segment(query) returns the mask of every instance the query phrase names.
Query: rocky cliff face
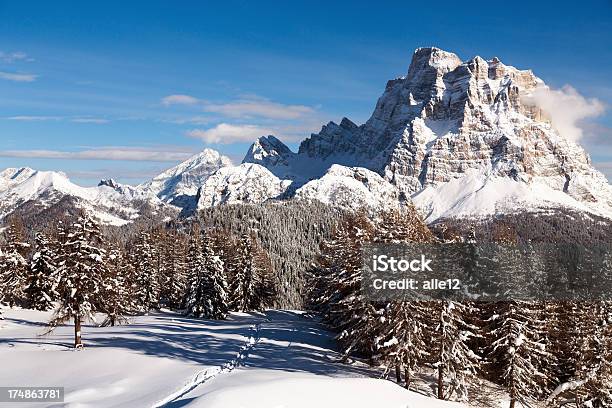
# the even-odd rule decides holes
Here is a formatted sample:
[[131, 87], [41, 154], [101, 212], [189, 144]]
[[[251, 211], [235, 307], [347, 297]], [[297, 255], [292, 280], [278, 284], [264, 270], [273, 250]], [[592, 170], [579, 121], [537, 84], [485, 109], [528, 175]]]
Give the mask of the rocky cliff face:
[[[531, 72], [505, 65], [497, 58], [487, 61], [479, 57], [463, 62], [454, 54], [435, 48], [421, 48], [416, 50], [406, 76], [389, 81], [369, 120], [359, 127], [346, 118], [339, 124], [331, 122], [302, 143], [292, 162], [307, 161], [333, 163], [363, 167], [378, 173], [407, 196], [412, 196], [430, 217], [477, 215], [485, 207], [494, 212], [504, 210], [503, 206], [509, 202], [532, 207], [545, 207], [558, 205], [578, 207], [602, 214], [612, 215], [612, 193], [605, 177], [592, 167], [588, 156], [581, 147], [561, 136], [538, 108], [526, 101], [534, 90], [546, 85]], [[456, 190], [443, 186], [449, 182], [478, 190], [490, 184], [503, 189], [494, 196], [447, 196], [448, 190]]]

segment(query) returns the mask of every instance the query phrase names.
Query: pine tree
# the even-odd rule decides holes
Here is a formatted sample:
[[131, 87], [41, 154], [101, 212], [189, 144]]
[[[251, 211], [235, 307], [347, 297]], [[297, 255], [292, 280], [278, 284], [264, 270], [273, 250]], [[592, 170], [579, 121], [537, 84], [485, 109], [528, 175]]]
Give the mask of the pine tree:
[[223, 263], [219, 256], [215, 254], [214, 248], [210, 239], [206, 235], [201, 239], [197, 233], [192, 239], [189, 252], [189, 281], [185, 304], [186, 304], [186, 313], [193, 316], [214, 319], [225, 319], [228, 311], [227, 302], [227, 284], [224, 273]]
[[399, 381], [399, 373], [402, 369], [404, 373], [404, 388], [409, 388], [415, 374], [421, 366], [425, 364], [430, 354], [428, 343], [431, 338], [431, 329], [430, 324], [432, 320], [430, 306], [427, 302], [409, 301], [389, 303], [383, 316], [377, 323], [375, 333], [377, 333], [376, 344], [378, 358], [389, 372], [394, 367], [397, 371], [397, 376]]
[[26, 283], [28, 264], [25, 257], [30, 245], [24, 242], [24, 235], [23, 226], [18, 221], [14, 221], [9, 227], [6, 232], [6, 240], [7, 244], [2, 249], [2, 255], [0, 258], [0, 287], [3, 288], [1, 301], [8, 304], [11, 307], [24, 304], [26, 300], [24, 290]]
[[494, 311], [491, 317], [487, 320], [489, 340], [491, 344], [488, 359], [496, 371], [496, 376], [510, 395], [510, 408], [514, 408], [517, 402], [523, 405], [529, 405], [531, 401], [536, 400], [546, 395], [551, 383], [551, 374], [547, 369], [547, 361], [553, 357], [548, 350], [544, 334], [544, 326], [546, 322], [542, 318], [542, 314], [536, 304], [522, 301], [506, 301], [493, 304]]
[[548, 398], [549, 404], [560, 404], [571, 401], [578, 407], [593, 407], [600, 408], [612, 406], [612, 308], [609, 301], [575, 302], [581, 318], [577, 332], [578, 339], [576, 343], [581, 351], [574, 356], [572, 374], [568, 380], [561, 382]]
[[49, 331], [70, 320], [74, 320], [75, 334], [74, 348], [83, 348], [81, 326], [85, 320], [94, 320], [94, 314], [99, 303], [103, 284], [103, 278], [107, 273], [105, 260], [106, 252], [103, 248], [103, 241], [97, 223], [87, 216], [82, 216], [69, 229], [62, 246], [62, 253], [63, 261], [58, 274], [58, 300], [59, 304], [49, 324]]
[[275, 284], [273, 267], [268, 253], [255, 241], [254, 244], [254, 260], [256, 281], [255, 286], [257, 304], [255, 305], [254, 310], [263, 310], [267, 307], [273, 306], [278, 295], [277, 288]]
[[234, 261], [232, 281], [230, 286], [231, 300], [231, 309], [238, 311], [247, 311], [256, 310], [258, 306], [257, 298], [256, 275], [256, 269], [254, 261], [253, 241], [253, 237], [247, 234], [243, 234], [234, 252]]
[[371, 241], [374, 234], [374, 225], [363, 212], [355, 215], [348, 216], [335, 228], [332, 238], [323, 244], [321, 257], [311, 272], [311, 288], [309, 296], [313, 308], [321, 313], [325, 321], [332, 327], [339, 332], [338, 339], [346, 357], [352, 353], [356, 353], [371, 356], [375, 354], [375, 326], [382, 313], [381, 306], [372, 304], [364, 298], [361, 289], [361, 276], [362, 258], [361, 251], [364, 244]]
[[180, 234], [176, 233], [167, 234], [162, 242], [163, 264], [163, 273], [160, 277], [162, 282], [160, 296], [162, 302], [167, 306], [171, 308], [180, 308], [185, 295], [186, 287], [186, 270], [185, 257], [186, 259], [184, 240]]
[[479, 327], [469, 322], [469, 317], [474, 314], [474, 307], [463, 303], [446, 300], [436, 302], [437, 309], [438, 323], [434, 331], [435, 357], [432, 361], [438, 372], [437, 395], [439, 399], [456, 399], [465, 402], [468, 398], [468, 385], [476, 376], [479, 370], [480, 358], [471, 350], [470, 341], [478, 336]]
[[108, 256], [107, 268], [105, 268], [101, 288], [98, 310], [106, 315], [105, 319], [101, 325], [104, 326], [114, 326], [119, 323], [123, 323], [127, 322], [126, 317], [134, 308], [129, 289], [129, 276], [128, 274], [130, 270], [127, 266], [126, 260], [122, 252], [118, 248], [114, 248], [109, 251]]
[[159, 308], [159, 300], [160, 288], [159, 281], [157, 248], [155, 248], [151, 234], [144, 232], [136, 244], [133, 251], [132, 260], [135, 270], [134, 284], [136, 291], [135, 295], [137, 304], [139, 305], [140, 310], [146, 313], [153, 308]]
[[57, 283], [59, 257], [55, 250], [57, 246], [56, 242], [50, 241], [44, 234], [38, 233], [35, 239], [36, 244], [35, 251], [31, 261], [25, 289], [25, 293], [28, 307], [33, 309], [46, 311], [53, 308], [53, 302], [57, 297], [56, 287]]

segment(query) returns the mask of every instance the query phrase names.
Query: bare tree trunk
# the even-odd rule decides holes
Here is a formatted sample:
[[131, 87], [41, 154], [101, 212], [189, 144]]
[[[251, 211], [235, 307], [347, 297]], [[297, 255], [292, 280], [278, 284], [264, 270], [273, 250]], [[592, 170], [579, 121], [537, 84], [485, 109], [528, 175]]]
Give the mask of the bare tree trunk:
[[515, 405], [516, 401], [515, 397], [511, 397], [510, 399], [510, 403], [509, 408], [515, 408]]
[[74, 316], [75, 328], [75, 348], [82, 348], [83, 346], [81, 338], [81, 318], [78, 314]]
[[405, 379], [405, 388], [408, 389], [409, 389], [410, 384], [411, 380], [410, 377], [410, 373], [408, 367], [405, 367], [404, 373]]
[[401, 383], [401, 371], [400, 364], [396, 362], [395, 369], [396, 380], [398, 384]]
[[437, 386], [438, 390], [438, 399], [444, 399], [443, 379], [443, 375], [444, 371], [441, 363], [438, 366], [438, 382]]

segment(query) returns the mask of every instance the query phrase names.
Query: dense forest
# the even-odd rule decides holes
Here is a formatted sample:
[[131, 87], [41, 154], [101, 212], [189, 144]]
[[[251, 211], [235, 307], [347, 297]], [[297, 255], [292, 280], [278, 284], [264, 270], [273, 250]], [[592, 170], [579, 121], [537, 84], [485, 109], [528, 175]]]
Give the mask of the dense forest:
[[198, 318], [225, 319], [230, 311], [255, 311], [267, 308], [306, 308], [317, 314], [333, 330], [346, 357], [356, 356], [384, 369], [384, 373], [409, 389], [420, 369], [436, 371], [436, 394], [441, 399], [470, 401], [477, 397], [480, 381], [487, 379], [507, 391], [513, 408], [518, 403], [528, 407], [535, 402], [563, 405], [603, 407], [612, 405], [612, 305], [605, 301], [565, 302], [512, 301], [489, 303], [450, 301], [371, 302], [361, 293], [362, 246], [373, 243], [404, 243], [495, 242], [513, 244], [528, 242], [571, 242], [609, 245], [612, 229], [609, 222], [576, 214], [525, 214], [496, 217], [476, 222], [448, 220], [427, 226], [413, 208], [370, 214], [365, 212], [349, 213], [317, 203], [289, 201], [252, 205], [219, 206], [187, 218], [156, 223], [154, 216], [124, 227], [102, 226], [82, 212], [65, 209], [62, 205], [38, 218], [16, 214], [6, 220], [0, 244], [0, 300], [6, 305], [54, 311], [48, 330], [67, 322], [75, 323], [75, 347], [82, 347], [80, 324], [102, 314], [102, 325], [123, 324], [129, 316], [167, 307]]

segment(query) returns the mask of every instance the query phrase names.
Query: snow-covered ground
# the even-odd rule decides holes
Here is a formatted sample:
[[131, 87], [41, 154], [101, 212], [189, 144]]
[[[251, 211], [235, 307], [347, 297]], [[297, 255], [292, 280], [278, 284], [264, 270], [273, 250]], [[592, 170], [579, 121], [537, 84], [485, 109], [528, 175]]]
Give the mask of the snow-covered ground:
[[[65, 386], [65, 407], [160, 407], [254, 408], [351, 407], [409, 408], [426, 407], [440, 408], [460, 407], [460, 404], [439, 401], [407, 390], [389, 381], [377, 378], [365, 365], [340, 363], [332, 338], [317, 322], [299, 312], [283, 311], [269, 311], [264, 314], [233, 314], [228, 321], [210, 321], [186, 318], [169, 312], [133, 318], [131, 324], [112, 328], [85, 326], [83, 331], [85, 350], [75, 352], [71, 347], [72, 327], [62, 327], [49, 335], [42, 335], [49, 313], [18, 309], [4, 311], [5, 320], [0, 321], [0, 386]], [[20, 403], [20, 407], [27, 407], [28, 403]], [[45, 404], [31, 404], [38, 408]]]

